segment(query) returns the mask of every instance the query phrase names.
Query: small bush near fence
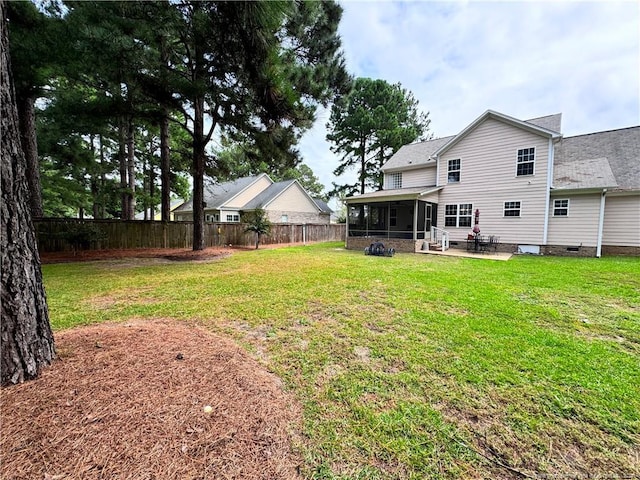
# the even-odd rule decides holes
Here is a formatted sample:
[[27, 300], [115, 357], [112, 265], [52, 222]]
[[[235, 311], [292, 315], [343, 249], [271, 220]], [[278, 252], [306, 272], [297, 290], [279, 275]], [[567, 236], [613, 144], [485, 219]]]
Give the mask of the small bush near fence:
[[[42, 218], [34, 220], [38, 239], [39, 251], [44, 252], [69, 251], [81, 249], [88, 250], [149, 248], [191, 248], [193, 244], [193, 222], [132, 221], [114, 220]], [[262, 245], [289, 243], [335, 241], [345, 241], [345, 224], [273, 224], [270, 234], [262, 236], [261, 241]], [[255, 233], [244, 231], [247, 225], [238, 223], [205, 223], [205, 243], [208, 248], [226, 245], [248, 247], [255, 246]]]

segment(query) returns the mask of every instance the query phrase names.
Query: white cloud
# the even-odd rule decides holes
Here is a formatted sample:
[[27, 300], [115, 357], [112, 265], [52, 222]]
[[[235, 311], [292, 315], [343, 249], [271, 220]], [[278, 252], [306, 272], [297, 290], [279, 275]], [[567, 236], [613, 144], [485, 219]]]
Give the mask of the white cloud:
[[[631, 2], [352, 2], [343, 2], [344, 13], [340, 28], [348, 68], [353, 75], [384, 79], [391, 83], [400, 82], [415, 95], [424, 111], [430, 111], [431, 131], [438, 137], [457, 133], [486, 110], [491, 109], [522, 119], [563, 112], [563, 134], [571, 135], [632, 126], [640, 123], [640, 4]], [[336, 179], [331, 172], [338, 166], [338, 157], [331, 153], [324, 138], [328, 112], [322, 112], [313, 130], [305, 136], [301, 148], [305, 161], [328, 188], [333, 180], [341, 183], [352, 182], [355, 176]]]

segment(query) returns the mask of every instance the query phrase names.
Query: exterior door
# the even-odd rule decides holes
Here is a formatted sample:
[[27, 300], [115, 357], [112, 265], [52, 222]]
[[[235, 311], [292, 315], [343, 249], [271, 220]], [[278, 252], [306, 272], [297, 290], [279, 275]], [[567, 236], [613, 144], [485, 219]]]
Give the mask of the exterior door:
[[431, 229], [432, 223], [432, 206], [430, 203], [426, 203], [425, 208], [425, 223], [424, 221], [425, 229], [425, 239], [430, 238]]

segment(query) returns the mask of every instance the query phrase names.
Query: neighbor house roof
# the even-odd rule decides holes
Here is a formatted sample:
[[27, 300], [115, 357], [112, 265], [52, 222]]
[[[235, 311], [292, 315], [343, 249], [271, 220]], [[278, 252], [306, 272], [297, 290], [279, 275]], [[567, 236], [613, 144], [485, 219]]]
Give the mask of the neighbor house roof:
[[640, 126], [564, 138], [555, 145], [554, 156], [554, 175], [553, 188], [558, 189], [573, 189], [610, 188], [621, 191], [635, 191], [640, 190]]
[[242, 207], [245, 210], [252, 210], [260, 208], [263, 208], [271, 202], [294, 183], [296, 182], [294, 179], [285, 181], [274, 183], [264, 190]]
[[435, 165], [435, 160], [431, 158], [432, 154], [455, 137], [449, 136], [440, 138], [402, 146], [382, 167], [382, 171], [391, 171], [397, 169], [405, 170], [414, 167], [422, 167], [431, 164]]
[[333, 211], [325, 201], [319, 198], [313, 198], [314, 201], [319, 208], [322, 212], [323, 213], [331, 214]]
[[[267, 174], [261, 174], [256, 176], [246, 177], [231, 181], [220, 183], [222, 184], [206, 183], [204, 189], [204, 200], [207, 209], [219, 209], [233, 198], [255, 182], [261, 177]], [[174, 211], [193, 211], [193, 199], [190, 199]]]

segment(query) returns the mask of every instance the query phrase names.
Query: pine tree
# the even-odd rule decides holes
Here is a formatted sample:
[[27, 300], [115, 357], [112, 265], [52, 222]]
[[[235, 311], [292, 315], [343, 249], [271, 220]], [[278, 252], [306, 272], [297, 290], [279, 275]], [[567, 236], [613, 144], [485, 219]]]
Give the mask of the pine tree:
[[355, 167], [358, 172], [358, 183], [354, 185], [335, 185], [332, 194], [344, 193], [348, 194], [363, 193], [368, 189], [382, 189], [382, 177], [379, 170], [389, 158], [403, 145], [425, 138], [430, 122], [428, 115], [419, 112], [418, 103], [414, 96], [399, 84], [390, 84], [383, 80], [374, 80], [367, 78], [359, 78], [354, 81], [353, 88], [349, 94], [333, 105], [329, 122], [327, 140], [333, 143], [331, 150], [341, 156], [341, 163], [333, 173], [338, 176]]
[[15, 96], [11, 76], [5, 1], [0, 0], [0, 117], [2, 134], [0, 142], [2, 207], [0, 218], [0, 240], [2, 256], [1, 281], [1, 359], [0, 368], [2, 385], [13, 384], [36, 377], [43, 366], [50, 364], [55, 355], [54, 340], [50, 325], [34, 228], [28, 203], [29, 195], [26, 178], [26, 163], [21, 145]]

